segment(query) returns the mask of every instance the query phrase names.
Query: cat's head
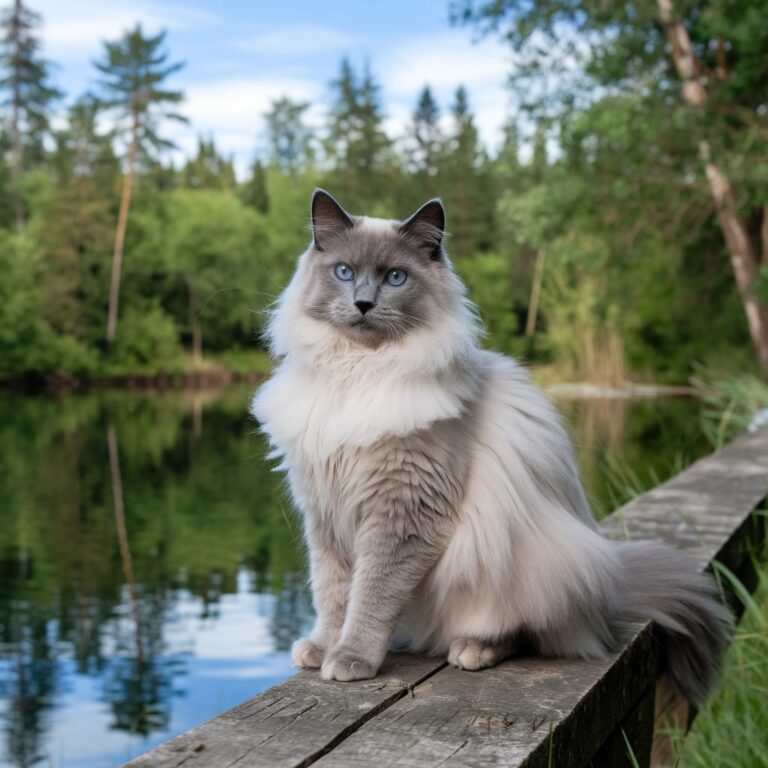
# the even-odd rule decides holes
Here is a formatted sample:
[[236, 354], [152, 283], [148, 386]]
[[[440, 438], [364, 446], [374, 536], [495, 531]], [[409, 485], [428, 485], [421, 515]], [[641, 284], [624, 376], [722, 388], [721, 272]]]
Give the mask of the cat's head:
[[396, 341], [412, 331], [437, 323], [448, 308], [455, 304], [456, 282], [443, 249], [445, 215], [442, 203], [437, 199], [430, 200], [404, 221], [376, 219], [349, 215], [326, 191], [317, 189], [311, 201], [312, 244], [300, 261], [297, 276], [300, 280], [303, 310], [308, 316], [327, 324], [341, 334], [362, 345], [375, 348], [388, 341]]

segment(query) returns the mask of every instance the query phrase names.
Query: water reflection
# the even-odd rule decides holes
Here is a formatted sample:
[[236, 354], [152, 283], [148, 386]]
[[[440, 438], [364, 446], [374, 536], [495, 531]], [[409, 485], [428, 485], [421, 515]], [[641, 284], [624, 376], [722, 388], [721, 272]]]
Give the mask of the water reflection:
[[[264, 461], [265, 447], [246, 415], [247, 388], [223, 392], [150, 394], [109, 392], [58, 399], [0, 395], [0, 714], [3, 725], [0, 766], [113, 766], [281, 680], [291, 672], [287, 649], [312, 618], [297, 524], [289, 512], [279, 479]], [[692, 457], [703, 448], [698, 434], [690, 403], [639, 404], [591, 402], [563, 404], [575, 431], [592, 496], [606, 504], [605, 466], [618, 455], [642, 468], [674, 469], [674, 455]]]
[[247, 390], [212, 395], [107, 393], [56, 400], [5, 395], [0, 398], [0, 496], [3, 505], [0, 532], [0, 694], [4, 734], [1, 757], [6, 765], [113, 765], [284, 677], [290, 667], [285, 649], [309, 621], [310, 611], [301, 554], [276, 477], [263, 462], [264, 449], [246, 415]]

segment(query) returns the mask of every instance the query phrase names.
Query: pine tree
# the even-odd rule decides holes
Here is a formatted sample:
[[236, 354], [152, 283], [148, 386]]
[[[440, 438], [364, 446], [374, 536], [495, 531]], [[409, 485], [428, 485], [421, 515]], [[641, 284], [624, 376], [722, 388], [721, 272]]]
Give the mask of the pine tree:
[[356, 206], [363, 207], [380, 199], [382, 190], [380, 171], [384, 168], [391, 143], [383, 129], [384, 119], [379, 86], [375, 81], [367, 64], [361, 79], [357, 76], [348, 59], [343, 59], [341, 65], [339, 77], [330, 84], [334, 98], [329, 114], [329, 123], [325, 143], [325, 151], [335, 173], [334, 183], [342, 187], [343, 198], [354, 200]]
[[236, 185], [235, 173], [233, 163], [219, 154], [212, 137], [207, 140], [201, 137], [198, 140], [198, 151], [196, 157], [187, 161], [180, 174], [182, 185], [194, 189], [204, 189], [233, 190]]
[[61, 97], [61, 92], [49, 84], [50, 64], [40, 56], [40, 44], [36, 34], [42, 18], [30, 9], [20, 0], [14, 0], [12, 6], [4, 11], [0, 19], [0, 90], [8, 94], [1, 104], [10, 110], [11, 178], [16, 227], [18, 232], [23, 232], [25, 227], [25, 213], [21, 190], [21, 178], [25, 165], [25, 159], [34, 158], [40, 159], [42, 155], [43, 139], [49, 128], [49, 116], [52, 103]]
[[57, 334], [66, 334], [88, 343], [96, 341], [103, 322], [103, 311], [106, 300], [105, 268], [103, 254], [109, 250], [113, 211], [113, 192], [120, 170], [112, 145], [112, 132], [102, 133], [97, 126], [98, 107], [92, 98], [84, 97], [70, 108], [66, 127], [54, 133], [55, 148], [50, 159], [56, 182], [39, 234], [45, 266], [37, 277], [41, 316]]
[[311, 165], [314, 155], [312, 144], [312, 131], [304, 122], [306, 112], [310, 105], [305, 102], [296, 102], [284, 97], [273, 102], [270, 110], [265, 116], [269, 148], [269, 163], [286, 174], [294, 174]]
[[158, 134], [158, 123], [162, 120], [187, 121], [184, 117], [175, 112], [167, 110], [167, 106], [178, 104], [183, 98], [182, 92], [165, 90], [164, 82], [184, 66], [181, 62], [168, 64], [168, 53], [163, 50], [166, 34], [165, 30], [154, 36], [145, 35], [139, 24], [116, 42], [106, 42], [102, 60], [94, 64], [102, 76], [100, 83], [102, 91], [101, 106], [116, 114], [120, 131], [124, 134], [127, 147], [124, 163], [124, 172], [118, 220], [115, 234], [106, 336], [109, 344], [114, 340], [117, 325], [122, 261], [134, 179], [140, 153], [170, 148], [174, 145]]
[[412, 147], [409, 154], [411, 167], [416, 174], [421, 176], [428, 194], [434, 194], [434, 178], [437, 174], [439, 162], [443, 147], [443, 138], [439, 123], [440, 114], [438, 105], [429, 86], [425, 85], [419, 95], [412, 119], [411, 133]]
[[466, 257], [495, 246], [494, 218], [494, 196], [493, 181], [489, 168], [488, 159], [481, 145], [478, 132], [470, 108], [466, 89], [461, 85], [456, 91], [451, 110], [451, 126], [440, 164], [440, 181], [441, 191], [452, 213], [453, 231], [455, 238], [454, 253], [460, 257]]
[[240, 189], [240, 198], [244, 205], [254, 209], [263, 214], [269, 213], [269, 196], [267, 188], [267, 179], [266, 170], [260, 160], [255, 159], [251, 167], [250, 176]]

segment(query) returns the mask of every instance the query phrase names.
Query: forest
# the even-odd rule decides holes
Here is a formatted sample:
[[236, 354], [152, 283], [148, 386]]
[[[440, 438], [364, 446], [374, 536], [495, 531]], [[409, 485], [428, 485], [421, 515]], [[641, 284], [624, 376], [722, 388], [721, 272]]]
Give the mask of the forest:
[[519, 356], [560, 379], [616, 384], [628, 381], [681, 383], [698, 374], [768, 373], [768, 39], [765, 1], [680, 2], [665, 16], [666, 3], [454, 2], [452, 20], [480, 35], [506, 38], [517, 62], [510, 76], [511, 109], [499, 147], [483, 145], [473, 116], [471, 82], [458, 88], [451, 103], [439, 104], [425, 82], [406, 129], [397, 137], [384, 130], [387, 109], [376, 74], [367, 63], [343, 58], [329, 87], [323, 126], [309, 125], [309, 104], [278, 98], [254, 130], [254, 161], [242, 179], [211, 136], [201, 136], [195, 157], [172, 162], [166, 126], [184, 119], [184, 94], [173, 82], [183, 63], [173, 58], [173, 36], [136, 27], [104, 45], [93, 65], [93, 88], [82, 95], [62, 93], [41, 44], [39, 14], [19, 0], [4, 9], [0, 27], [0, 378], [91, 377], [214, 369], [245, 371], [266, 365], [260, 334], [267, 309], [290, 276], [296, 256], [309, 244], [308, 205], [313, 187], [324, 186], [352, 212], [402, 219], [429, 197], [441, 196], [448, 212], [449, 254], [485, 318], [488, 345]]

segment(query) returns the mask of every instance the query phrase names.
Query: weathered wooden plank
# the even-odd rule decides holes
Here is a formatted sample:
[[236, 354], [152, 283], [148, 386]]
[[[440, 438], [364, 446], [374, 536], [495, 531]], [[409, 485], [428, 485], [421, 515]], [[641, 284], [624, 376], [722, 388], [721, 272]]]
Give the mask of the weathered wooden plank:
[[689, 702], [677, 693], [666, 678], [662, 677], [657, 683], [655, 691], [654, 722], [654, 728], [650, 768], [667, 768], [676, 764], [677, 753], [670, 732], [681, 730], [686, 733], [690, 726], [694, 711]]
[[654, 686], [649, 686], [639, 701], [590, 760], [588, 764], [588, 768], [630, 768], [634, 765], [646, 766], [650, 763], [653, 740], [655, 700]]
[[[659, 664], [649, 625], [621, 653], [604, 660], [579, 661], [521, 658], [480, 673], [461, 672], [429, 659], [390, 654], [380, 677], [363, 683], [329, 683], [320, 681], [316, 672], [304, 672], [128, 764], [131, 768], [191, 766], [202, 768], [269, 766], [360, 766], [375, 759], [377, 768], [388, 766], [569, 766], [604, 765], [621, 754], [620, 729], [631, 730], [646, 762], [649, 703], [652, 699]], [[662, 539], [689, 552], [704, 569], [716, 557], [737, 573], [747, 572], [749, 544], [764, 534], [764, 526], [756, 526], [752, 512], [768, 494], [768, 428], [741, 438], [617, 511], [604, 521], [604, 531], [613, 537]]]
[[403, 654], [390, 654], [377, 679], [353, 683], [330, 683], [321, 680], [316, 672], [302, 672], [263, 693], [183, 734], [126, 764], [124, 768], [191, 768], [195, 767], [222, 768], [233, 766], [240, 768], [277, 768], [307, 765], [380, 711], [415, 689], [444, 665], [442, 661]]
[[584, 765], [617, 727], [656, 678], [656, 659], [648, 626], [622, 656], [596, 660], [577, 660], [522, 658], [476, 674], [447, 667], [418, 688], [414, 697], [407, 697], [392, 705], [316, 764], [338, 768], [356, 768], [375, 759], [377, 767], [419, 768], [436, 765], [472, 768], [483, 766], [568, 766]]

